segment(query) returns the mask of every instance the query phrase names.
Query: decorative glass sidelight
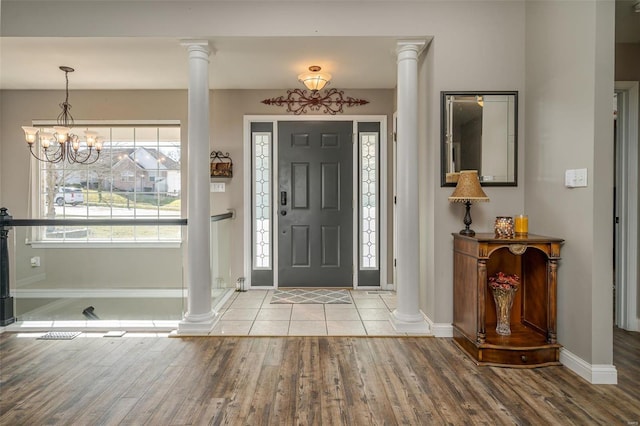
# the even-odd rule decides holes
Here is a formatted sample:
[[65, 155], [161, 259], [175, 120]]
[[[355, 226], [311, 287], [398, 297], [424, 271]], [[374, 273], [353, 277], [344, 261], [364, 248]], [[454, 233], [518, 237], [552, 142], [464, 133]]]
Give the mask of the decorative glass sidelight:
[[254, 199], [253, 238], [253, 269], [271, 269], [271, 229], [272, 225], [271, 210], [271, 187], [272, 183], [271, 174], [271, 133], [267, 132], [254, 132], [252, 135], [253, 157], [253, 174], [252, 191]]
[[359, 135], [360, 167], [359, 176], [359, 202], [360, 212], [359, 223], [360, 255], [360, 269], [378, 269], [378, 217], [377, 212], [379, 172], [378, 148], [379, 140], [379, 136], [377, 132], [361, 132]]

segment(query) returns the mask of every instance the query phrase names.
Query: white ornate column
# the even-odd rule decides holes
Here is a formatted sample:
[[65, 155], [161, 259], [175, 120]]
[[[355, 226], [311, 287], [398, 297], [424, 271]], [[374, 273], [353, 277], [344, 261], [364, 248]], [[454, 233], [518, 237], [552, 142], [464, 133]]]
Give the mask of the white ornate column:
[[209, 150], [209, 57], [211, 50], [207, 40], [190, 40], [182, 43], [188, 50], [189, 68], [188, 106], [188, 171], [187, 212], [188, 222], [187, 229], [186, 280], [188, 292], [187, 312], [178, 327], [177, 334], [206, 334], [212, 329], [217, 315], [212, 309], [210, 255], [210, 218], [209, 193], [210, 189]]
[[410, 40], [397, 42], [397, 165], [397, 230], [398, 234], [397, 263], [397, 307], [391, 314], [391, 321], [397, 332], [429, 333], [429, 327], [419, 308], [419, 273], [420, 269], [419, 230], [418, 149], [418, 57], [427, 44], [425, 40]]

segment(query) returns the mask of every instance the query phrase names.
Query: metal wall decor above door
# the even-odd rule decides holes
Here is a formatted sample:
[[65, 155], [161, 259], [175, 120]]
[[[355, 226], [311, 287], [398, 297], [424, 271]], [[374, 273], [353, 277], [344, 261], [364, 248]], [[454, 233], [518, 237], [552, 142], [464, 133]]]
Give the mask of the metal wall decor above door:
[[266, 105], [282, 106], [286, 106], [286, 111], [298, 115], [303, 114], [309, 111], [321, 111], [327, 114], [333, 115], [344, 112], [342, 108], [366, 105], [369, 101], [348, 96], [344, 96], [344, 91], [333, 89], [307, 92], [306, 90], [298, 89], [292, 89], [287, 91], [287, 96], [282, 96], [266, 99], [260, 102]]

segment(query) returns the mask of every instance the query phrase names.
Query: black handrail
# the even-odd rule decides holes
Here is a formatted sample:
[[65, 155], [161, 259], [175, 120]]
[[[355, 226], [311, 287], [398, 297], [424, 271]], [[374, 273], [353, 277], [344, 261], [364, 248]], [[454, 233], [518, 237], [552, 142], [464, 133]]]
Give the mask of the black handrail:
[[230, 219], [234, 217], [234, 212], [227, 212], [229, 213], [224, 213], [211, 216], [211, 222], [215, 222], [220, 221], [226, 219]]
[[2, 221], [3, 226], [90, 226], [94, 225], [99, 226], [109, 225], [116, 226], [145, 225], [187, 225], [187, 218], [168, 218], [164, 219], [160, 218], [150, 219], [152, 218], [130, 219], [117, 219], [111, 218], [109, 219], [10, 219]]

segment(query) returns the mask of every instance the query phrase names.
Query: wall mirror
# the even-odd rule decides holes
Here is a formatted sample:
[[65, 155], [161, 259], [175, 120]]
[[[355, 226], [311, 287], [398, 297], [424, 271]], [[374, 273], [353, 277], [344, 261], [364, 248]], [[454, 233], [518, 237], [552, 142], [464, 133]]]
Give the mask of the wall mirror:
[[517, 186], [517, 107], [518, 91], [484, 92], [442, 92], [441, 94], [441, 186], [456, 186], [457, 172], [464, 170], [477, 170], [482, 186]]

